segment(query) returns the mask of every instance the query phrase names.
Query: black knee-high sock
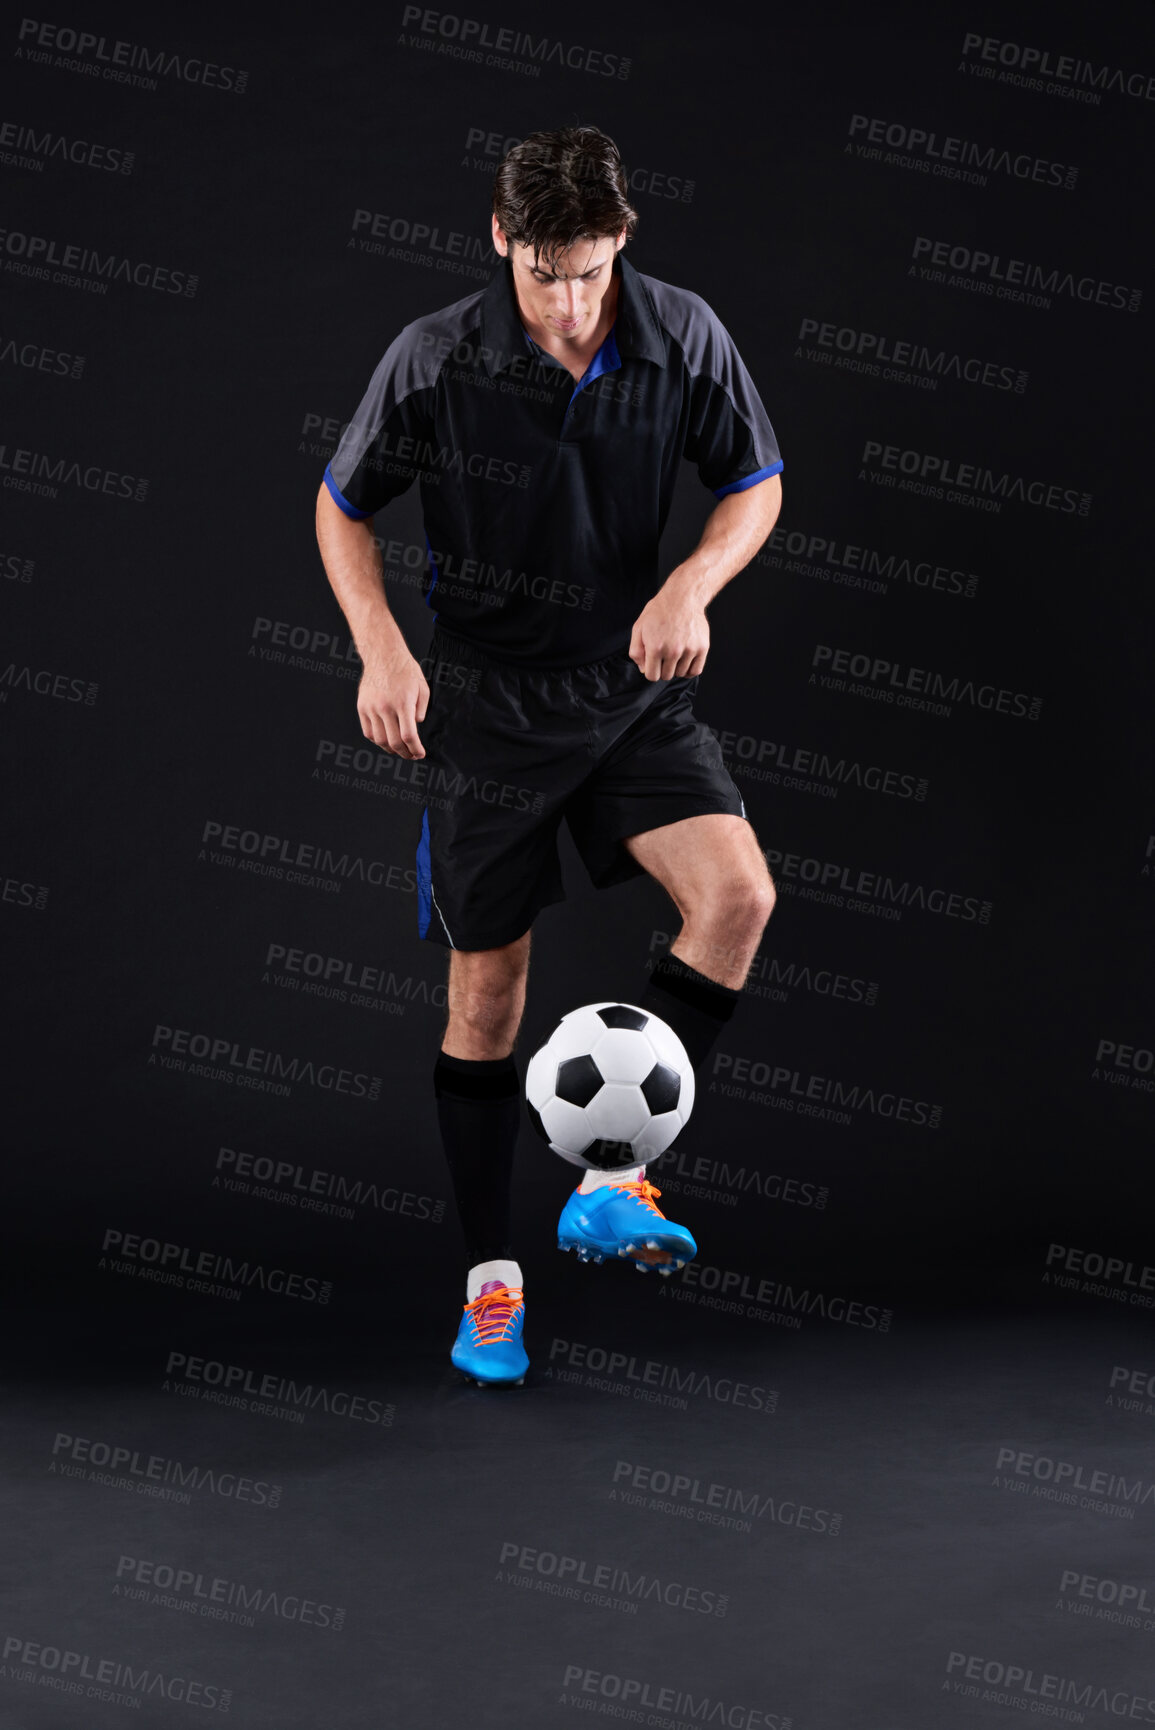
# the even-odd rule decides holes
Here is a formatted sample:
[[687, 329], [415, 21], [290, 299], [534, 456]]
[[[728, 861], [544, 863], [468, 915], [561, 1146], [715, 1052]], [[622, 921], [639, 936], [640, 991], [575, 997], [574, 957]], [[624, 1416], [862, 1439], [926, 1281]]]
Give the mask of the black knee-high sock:
[[521, 1120], [520, 1084], [514, 1055], [495, 1060], [463, 1060], [439, 1051], [433, 1074], [440, 1130], [466, 1246], [468, 1266], [497, 1258], [514, 1259], [510, 1241], [511, 1185], [514, 1151]]
[[669, 1024], [685, 1046], [696, 1075], [742, 995], [741, 990], [727, 987], [709, 979], [676, 956], [668, 952], [663, 954], [652, 970], [647, 988], [638, 1001], [640, 1008], [656, 1015]]

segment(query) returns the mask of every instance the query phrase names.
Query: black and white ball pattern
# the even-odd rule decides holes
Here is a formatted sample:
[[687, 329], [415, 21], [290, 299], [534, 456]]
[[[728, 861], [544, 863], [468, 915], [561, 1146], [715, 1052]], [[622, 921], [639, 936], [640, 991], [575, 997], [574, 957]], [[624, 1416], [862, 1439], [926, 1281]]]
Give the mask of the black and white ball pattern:
[[689, 1118], [694, 1099], [694, 1072], [682, 1042], [667, 1023], [633, 1005], [607, 1002], [582, 1006], [564, 1015], [548, 1041], [531, 1057], [526, 1076], [527, 1108], [536, 1129], [560, 1157], [585, 1169], [610, 1170], [635, 1166], [656, 1158], [670, 1146]]

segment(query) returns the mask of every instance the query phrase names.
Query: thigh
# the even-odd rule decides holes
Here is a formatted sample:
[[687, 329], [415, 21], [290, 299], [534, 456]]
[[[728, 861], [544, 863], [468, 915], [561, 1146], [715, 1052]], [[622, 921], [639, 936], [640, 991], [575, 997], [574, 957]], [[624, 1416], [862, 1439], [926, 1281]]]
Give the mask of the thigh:
[[492, 949], [473, 951], [452, 950], [449, 955], [446, 1012], [447, 1032], [450, 1042], [442, 1046], [454, 1056], [488, 1055], [492, 1040], [497, 1037], [502, 1044], [515, 1042], [525, 1004], [531, 938], [528, 930], [515, 941]]
[[524, 986], [528, 974], [531, 934], [528, 929], [518, 938], [508, 943], [484, 950], [452, 950], [448, 958], [448, 985], [451, 1009], [455, 996], [480, 999], [498, 996]]

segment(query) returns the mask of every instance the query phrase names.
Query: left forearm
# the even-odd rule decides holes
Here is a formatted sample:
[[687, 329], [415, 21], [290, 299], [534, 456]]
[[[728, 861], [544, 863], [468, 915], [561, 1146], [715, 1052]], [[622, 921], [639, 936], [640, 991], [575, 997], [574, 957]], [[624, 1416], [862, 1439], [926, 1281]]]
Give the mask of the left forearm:
[[671, 572], [664, 587], [672, 587], [694, 603], [704, 608], [734, 575], [746, 567], [770, 534], [781, 510], [782, 492], [780, 476], [772, 476], [745, 490], [729, 494], [720, 500], [706, 521], [700, 541], [691, 554]]

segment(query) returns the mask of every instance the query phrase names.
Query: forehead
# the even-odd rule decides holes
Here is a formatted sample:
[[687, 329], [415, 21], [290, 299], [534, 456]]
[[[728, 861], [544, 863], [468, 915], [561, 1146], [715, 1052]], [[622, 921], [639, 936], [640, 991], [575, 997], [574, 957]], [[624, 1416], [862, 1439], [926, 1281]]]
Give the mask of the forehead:
[[535, 266], [533, 247], [524, 243], [515, 243], [512, 249], [516, 263], [523, 268], [542, 272], [562, 280], [582, 275], [613, 258], [616, 249], [614, 237], [605, 236], [592, 240], [582, 239], [566, 250], [558, 253], [551, 264], [547, 249], [543, 249], [540, 259]]

